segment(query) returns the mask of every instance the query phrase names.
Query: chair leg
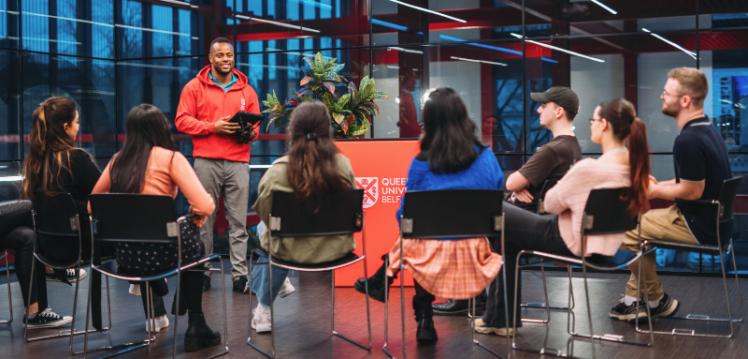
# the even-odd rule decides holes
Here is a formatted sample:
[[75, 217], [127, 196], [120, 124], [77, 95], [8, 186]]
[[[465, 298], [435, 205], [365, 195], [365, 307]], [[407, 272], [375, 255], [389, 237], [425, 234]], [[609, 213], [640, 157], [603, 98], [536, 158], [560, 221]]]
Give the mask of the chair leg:
[[403, 251], [402, 250], [402, 240], [401, 238], [400, 265], [400, 283], [401, 321], [401, 336], [402, 358], [405, 359], [406, 357], [406, 350], [405, 315], [405, 298], [404, 285], [405, 279], [404, 264], [402, 258]]
[[[386, 356], [390, 358], [394, 358], [394, 354], [390, 352], [389, 347], [388, 338], [389, 340], [389, 321], [388, 323], [389, 315], [388, 311], [389, 305], [389, 287], [386, 274], [383, 279], [384, 281], [384, 293], [385, 297], [384, 308], [384, 339], [382, 349]], [[384, 263], [385, 267], [389, 265], [388, 261], [388, 257], [384, 257], [386, 258]], [[365, 289], [368, 291], [368, 280]]]
[[8, 320], [0, 320], [0, 324], [8, 324], [12, 323], [13, 319], [13, 306], [12, 301], [11, 284], [9, 266], [9, 262], [8, 253], [6, 249], [4, 256], [5, 262], [6, 283], [8, 296], [9, 316]]
[[[369, 351], [371, 350], [371, 336], [369, 339], [368, 346], [360, 343], [339, 332], [335, 328], [335, 270], [331, 270], [332, 306], [332, 335], [342, 339], [355, 346], [364, 350]], [[368, 309], [368, 300], [367, 301], [367, 324], [370, 329], [370, 319]], [[366, 298], [368, 299], [368, 283], [365, 286]]]

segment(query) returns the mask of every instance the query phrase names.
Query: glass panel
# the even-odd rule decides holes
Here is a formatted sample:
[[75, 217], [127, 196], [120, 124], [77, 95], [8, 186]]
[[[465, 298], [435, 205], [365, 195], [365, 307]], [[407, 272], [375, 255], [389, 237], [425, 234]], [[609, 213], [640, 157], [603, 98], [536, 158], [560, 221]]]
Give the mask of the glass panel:
[[13, 51], [0, 51], [0, 77], [5, 86], [0, 87], [0, 161], [19, 160], [21, 159], [19, 151], [20, 136], [19, 119], [19, 103], [18, 90], [20, 79], [18, 68], [17, 54]]
[[[79, 107], [81, 124], [79, 136], [80, 146], [99, 158], [107, 158], [115, 152], [115, 136], [116, 131], [114, 109], [115, 102], [114, 85], [114, 62], [107, 60], [90, 60], [72, 57], [27, 53], [20, 58], [25, 74], [22, 79], [23, 117], [24, 134], [28, 134], [31, 127], [32, 113], [36, 106], [49, 96], [68, 96], [75, 100]], [[24, 144], [27, 152], [28, 144]]]
[[198, 6], [196, 1], [186, 1], [172, 2], [162, 1], [151, 3], [132, 0], [120, 0], [116, 18], [117, 22], [115, 35], [119, 50], [118, 58], [138, 58], [200, 54], [212, 39], [205, 38], [205, 30], [221, 26], [211, 21], [213, 12], [220, 14], [220, 9], [213, 6], [223, 6], [222, 2], [217, 1], [211, 6]]

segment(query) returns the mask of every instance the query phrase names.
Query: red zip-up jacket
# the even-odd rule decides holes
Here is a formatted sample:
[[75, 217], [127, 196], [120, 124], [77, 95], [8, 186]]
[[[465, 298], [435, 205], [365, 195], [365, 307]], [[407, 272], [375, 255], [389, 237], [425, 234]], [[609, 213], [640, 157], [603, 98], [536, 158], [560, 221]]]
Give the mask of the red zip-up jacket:
[[[250, 159], [250, 145], [237, 143], [235, 135], [215, 134], [214, 122], [223, 116], [233, 116], [236, 112], [243, 111], [253, 113], [260, 113], [259, 101], [256, 92], [248, 83], [247, 76], [236, 69], [231, 70], [238, 77], [237, 82], [226, 92], [208, 77], [210, 64], [199, 71], [197, 75], [184, 86], [180, 98], [175, 120], [176, 130], [191, 135], [193, 144], [193, 157], [200, 158], [225, 160], [248, 163]], [[260, 132], [258, 126], [254, 133]]]

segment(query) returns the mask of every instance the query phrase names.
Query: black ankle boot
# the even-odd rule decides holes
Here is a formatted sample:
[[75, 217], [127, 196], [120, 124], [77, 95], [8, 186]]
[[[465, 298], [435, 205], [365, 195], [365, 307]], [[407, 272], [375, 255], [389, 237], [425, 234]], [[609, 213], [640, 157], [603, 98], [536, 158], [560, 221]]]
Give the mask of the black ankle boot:
[[221, 338], [220, 333], [214, 331], [208, 326], [202, 313], [194, 313], [190, 312], [188, 321], [189, 323], [184, 339], [185, 352], [194, 352], [209, 347], [217, 345], [221, 342]]
[[[388, 264], [388, 254], [386, 254], [381, 257], [384, 262], [378, 269], [376, 273], [369, 278], [358, 278], [355, 283], [354, 286], [357, 291], [364, 294], [366, 293], [366, 286], [368, 282], [368, 291], [371, 298], [381, 302], [385, 302], [385, 290], [389, 290], [390, 286], [396, 277], [386, 277], [386, 271]], [[385, 287], [385, 276], [387, 282]]]
[[433, 318], [432, 304], [431, 301], [420, 300], [414, 296], [413, 301], [414, 310], [416, 315], [417, 327], [417, 341], [419, 345], [431, 345], [435, 344], [438, 338], [434, 325]]

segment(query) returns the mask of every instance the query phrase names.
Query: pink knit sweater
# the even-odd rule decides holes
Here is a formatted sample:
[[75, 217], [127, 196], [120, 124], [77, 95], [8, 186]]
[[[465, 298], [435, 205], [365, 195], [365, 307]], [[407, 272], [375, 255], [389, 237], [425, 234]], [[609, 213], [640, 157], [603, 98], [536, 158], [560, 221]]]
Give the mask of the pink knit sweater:
[[[597, 159], [585, 159], [576, 163], [555, 186], [547, 192], [544, 203], [545, 211], [559, 215], [558, 223], [561, 236], [569, 250], [576, 255], [581, 255], [581, 225], [583, 212], [591, 189], [624, 187], [630, 186], [629, 167], [612, 162], [605, 154]], [[595, 253], [610, 256], [616, 253], [624, 238], [623, 234], [588, 236], [585, 256]]]

